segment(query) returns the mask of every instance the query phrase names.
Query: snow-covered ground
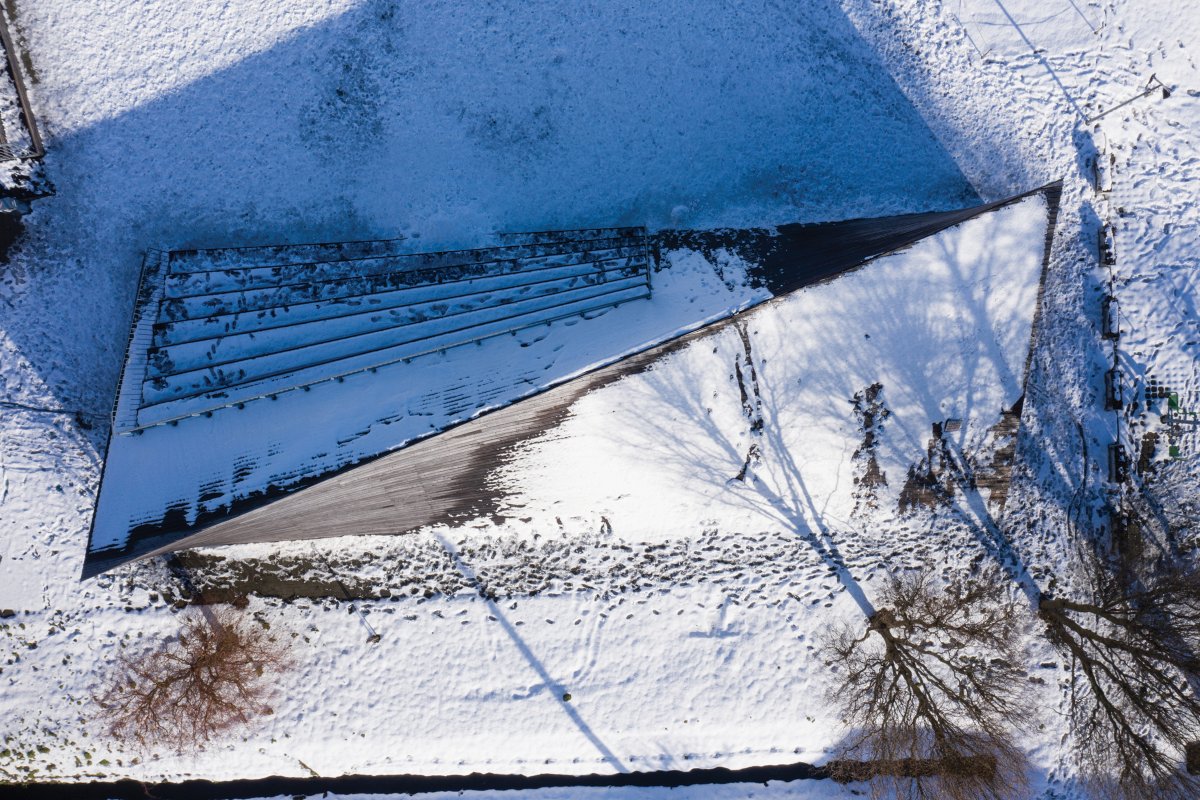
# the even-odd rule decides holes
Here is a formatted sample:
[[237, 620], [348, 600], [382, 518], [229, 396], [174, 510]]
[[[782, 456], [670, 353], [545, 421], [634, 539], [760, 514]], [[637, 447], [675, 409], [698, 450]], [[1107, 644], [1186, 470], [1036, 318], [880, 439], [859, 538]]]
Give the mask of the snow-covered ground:
[[[1200, 185], [1192, 174], [1200, 151], [1200, 16], [1165, 0], [985, 0], [708, 4], [645, 4], [294, 2], [255, 0], [206, 5], [16, 0], [13, 26], [37, 70], [31, 92], [48, 144], [46, 168], [58, 194], [35, 205], [24, 244], [0, 275], [0, 606], [18, 613], [2, 621], [5, 742], [0, 775], [218, 777], [344, 772], [587, 771], [817, 761], [838, 741], [812, 639], [831, 621], [860, 613], [817, 549], [770, 521], [754, 532], [682, 529], [659, 552], [602, 525], [598, 512], [542, 536], [579, 541], [533, 592], [518, 574], [556, 545], [489, 522], [391, 542], [362, 566], [364, 542], [345, 544], [367, 575], [404, 573], [406, 555], [435, 552], [463, 578], [456, 588], [435, 569], [407, 595], [359, 604], [383, 639], [375, 646], [343, 602], [252, 598], [249, 611], [294, 644], [305, 668], [284, 681], [272, 721], [194, 758], [115, 752], [94, 734], [89, 697], [118, 647], [147, 648], [179, 627], [161, 592], [171, 581], [154, 563], [83, 585], [77, 583], [141, 251], [152, 247], [413, 235], [434, 246], [470, 246], [495, 229], [615, 224], [710, 226], [825, 220], [960, 206], [1065, 178], [1063, 205], [1032, 363], [1015, 479], [1004, 513], [1035, 576], [1059, 566], [1067, 510], [1082, 477], [1090, 509], [1103, 503], [1103, 450], [1126, 422], [1102, 411], [1103, 372], [1113, 355], [1099, 340], [1100, 298], [1110, 277], [1096, 262], [1096, 234], [1103, 220], [1116, 226], [1118, 264], [1113, 277], [1124, 318], [1120, 357], [1133, 374], [1159, 376], [1196, 408], [1196, 271], [1200, 263]], [[868, 547], [832, 504], [820, 521], [840, 550], [870, 552], [873, 566], [905, 564], [925, 553], [975, 553], [968, 516], [943, 508], [880, 528]], [[1057, 669], [1051, 652], [1030, 652], [1031, 672], [1045, 679], [1045, 732], [1027, 743], [1038, 789], [1069, 792]], [[1111, 196], [1095, 195], [1091, 166], [1100, 144], [1116, 156]], [[1199, 457], [1186, 448], [1162, 479], [1194, 488]], [[1088, 118], [1140, 92], [1152, 71], [1171, 87], [1091, 123]], [[777, 790], [802, 796], [845, 797], [851, 788], [824, 785]], [[229, 555], [271, 561], [302, 556], [255, 545]], [[870, 357], [857, 340], [840, 351], [804, 349], [826, 359]], [[853, 405], [837, 386], [827, 411], [853, 423]], [[485, 601], [470, 584], [484, 579], [502, 598]], [[751, 789], [710, 789], [699, 796], [749, 796]], [[885, 401], [922, 387], [884, 385]], [[573, 565], [595, 581], [567, 587]]]

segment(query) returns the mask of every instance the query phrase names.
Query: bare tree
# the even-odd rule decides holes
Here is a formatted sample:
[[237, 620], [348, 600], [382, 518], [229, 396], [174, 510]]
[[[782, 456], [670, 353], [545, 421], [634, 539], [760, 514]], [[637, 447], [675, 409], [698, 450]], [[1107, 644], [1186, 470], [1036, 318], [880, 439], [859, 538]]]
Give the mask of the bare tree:
[[1023, 714], [1021, 687], [1024, 681], [1017, 644], [1019, 614], [1003, 575], [996, 569], [940, 587], [927, 569], [892, 578], [882, 594], [885, 607], [872, 615], [862, 636], [847, 625], [825, 643], [826, 658], [846, 671], [830, 698], [838, 705], [849, 731], [830, 770], [837, 780], [870, 780], [875, 797], [1010, 800], [1024, 783], [1023, 760], [1009, 733], [1020, 724]]
[[288, 666], [281, 647], [257, 625], [248, 625], [230, 609], [187, 618], [179, 637], [150, 654], [122, 654], [105, 690], [95, 699], [101, 709], [100, 716], [112, 736], [121, 742], [145, 747], [164, 745], [183, 752], [196, 750], [214, 737], [251, 721], [254, 716], [272, 713], [265, 701], [270, 688], [269, 677]]
[[1084, 600], [1044, 595], [1039, 600], [1039, 614], [1047, 626], [1049, 639], [1069, 657], [1075, 673], [1071, 720], [1081, 770], [1099, 796], [1164, 800], [1200, 797], [1200, 779], [1181, 771], [1181, 756], [1188, 742], [1200, 737], [1200, 700], [1195, 692], [1200, 676], [1200, 570], [1169, 562], [1156, 568], [1124, 559], [1109, 560], [1089, 553], [1084, 555], [1081, 572], [1087, 583]]

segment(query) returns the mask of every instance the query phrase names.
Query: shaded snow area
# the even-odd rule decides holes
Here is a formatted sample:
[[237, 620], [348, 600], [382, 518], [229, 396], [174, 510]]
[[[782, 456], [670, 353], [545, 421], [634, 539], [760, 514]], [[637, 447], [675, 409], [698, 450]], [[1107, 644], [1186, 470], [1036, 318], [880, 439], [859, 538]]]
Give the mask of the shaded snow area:
[[[637, 3], [580, 6], [565, 14], [557, 3], [488, 4], [468, 12], [459, 3], [282, 3], [248, 0], [203, 9], [118, 3], [21, 5], [17, 20], [40, 67], [35, 96], [58, 155], [49, 163], [59, 194], [30, 219], [29, 257], [14, 264], [4, 292], [22, 297], [4, 334], [54, 392], [95, 412], [106, 407], [123, 347], [134, 276], [144, 248], [419, 235], [429, 248], [466, 245], [496, 229], [544, 229], [602, 224], [717, 225], [835, 219], [966, 205], [975, 196], [956, 166], [836, 5], [828, 1], [785, 10], [763, 3], [728, 9], [695, 4], [660, 17]], [[41, 321], [47, 310], [66, 306], [84, 279], [96, 287], [97, 303], [74, 303], [70, 331], [47, 331]]]
[[[888, 573], [929, 560], [947, 577], [990, 558], [985, 532], [1002, 524], [1034, 582], [1065, 585], [1069, 527], [1107, 524], [1106, 446], [1119, 437], [1138, 458], [1146, 432], [1161, 434], [1136, 481], [1191, 499], [1200, 462], [1184, 413], [1200, 406], [1196, 371], [1200, 102], [1200, 17], [1167, 0], [818, 0], [804, 4], [430, 3], [240, 0], [208, 5], [16, 0], [5, 5], [32, 66], [29, 90], [48, 149], [44, 168], [57, 193], [34, 204], [23, 239], [0, 272], [0, 612], [0, 714], [0, 778], [218, 778], [351, 774], [580, 773], [824, 761], [844, 733], [824, 695], [832, 677], [814, 652], [821, 633], [841, 620], [858, 621]], [[271, 715], [193, 755], [123, 750], [102, 737], [91, 699], [118, 653], [146, 653], [180, 631], [179, 583], [158, 558], [79, 584], [139, 266], [145, 249], [406, 236], [414, 251], [487, 245], [495, 231], [612, 225], [667, 227], [759, 226], [954, 208], [1011, 195], [1058, 178], [1066, 181], [1042, 296], [1038, 296], [1046, 212], [1039, 198], [990, 213], [842, 277], [769, 304], [644, 370], [582, 398], [545, 435], [525, 443], [487, 478], [504, 513], [402, 536], [209, 549], [189, 556], [193, 581], [216, 594], [250, 594], [246, 612], [287, 643], [297, 666], [278, 680]], [[375, 373], [415, 419], [450, 420], [492, 402], [481, 387], [441, 397], [423, 387], [485, 373], [512, 388], [526, 371], [565, 377], [596, 362], [585, 343], [598, 330], [612, 356], [757, 299], [735, 255], [675, 251], [655, 281], [653, 321], [625, 307], [546, 335], [436, 355], [437, 376]], [[345, 392], [336, 415], [317, 389], [288, 400], [302, 426], [264, 404], [177, 427], [191, 441], [168, 456], [197, 474], [259, 449], [298, 469], [313, 452], [344, 460], [409, 437], [371, 424], [386, 396]], [[1033, 797], [1081, 798], [1069, 761], [1067, 665], [1030, 629], [1027, 667], [1039, 710], [1026, 740]], [[538, 790], [528, 797], [853, 797], [861, 788], [816, 782], [671, 790]], [[1114, 364], [1114, 342], [1101, 339], [1101, 299], [1119, 299], [1121, 334], [1115, 345], [1129, 395], [1121, 412], [1104, 411], [1104, 372]], [[1093, 117], [1140, 93], [1153, 72], [1168, 85], [1094, 121]], [[1102, 266], [1096, 245], [1110, 223], [1116, 263]], [[981, 491], [962, 493], [946, 475], [971, 475]], [[1145, 396], [1151, 378], [1177, 398]], [[1095, 163], [1109, 166], [1097, 192]]]

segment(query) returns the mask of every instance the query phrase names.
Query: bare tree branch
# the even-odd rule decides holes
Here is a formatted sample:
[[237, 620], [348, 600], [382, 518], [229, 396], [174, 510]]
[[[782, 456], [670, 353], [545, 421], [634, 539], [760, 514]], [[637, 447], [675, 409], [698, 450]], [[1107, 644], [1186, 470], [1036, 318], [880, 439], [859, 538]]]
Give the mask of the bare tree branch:
[[883, 608], [869, 619], [866, 637], [846, 625], [825, 642], [826, 659], [846, 671], [833, 696], [850, 731], [830, 769], [838, 780], [870, 780], [874, 795], [917, 800], [1008, 800], [1024, 785], [1021, 753], [1011, 742], [1010, 733], [1024, 718], [1021, 688], [1024, 681], [1017, 644], [1017, 607], [999, 570], [988, 570], [974, 578], [939, 587], [928, 569], [893, 578], [882, 594]]
[[1076, 692], [1070, 715], [1080, 769], [1098, 797], [1165, 800], [1200, 797], [1200, 780], [1181, 771], [1181, 756], [1188, 742], [1200, 737], [1200, 701], [1193, 687], [1200, 676], [1200, 571], [1168, 560], [1156, 566], [1130, 558], [1108, 560], [1088, 550], [1080, 560], [1084, 597], [1074, 598], [1043, 595], [1037, 604], [1049, 638], [1075, 665]]
[[195, 751], [217, 736], [248, 723], [256, 716], [273, 712], [265, 701], [270, 689], [269, 677], [288, 667], [281, 647], [258, 626], [248, 625], [230, 609], [212, 613], [212, 622], [200, 616], [187, 618], [179, 637], [151, 654], [122, 654], [104, 691], [95, 699], [101, 710], [99, 716], [115, 740], [141, 747], [166, 746], [181, 752]]

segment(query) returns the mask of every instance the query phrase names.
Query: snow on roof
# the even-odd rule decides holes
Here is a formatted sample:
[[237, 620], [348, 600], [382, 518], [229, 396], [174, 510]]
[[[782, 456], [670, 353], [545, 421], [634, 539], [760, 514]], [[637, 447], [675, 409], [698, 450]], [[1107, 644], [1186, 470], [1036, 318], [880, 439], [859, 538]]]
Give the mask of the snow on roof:
[[[156, 551], [206, 543], [281, 540], [356, 533], [397, 533], [431, 523], [487, 494], [472, 483], [500, 464], [492, 457], [578, 409], [611, 396], [610, 418], [620, 410], [655, 428], [664, 417], [646, 411], [641, 389], [620, 400], [640, 380], [630, 374], [654, 364], [648, 375], [667, 375], [658, 362], [693, 339], [647, 349], [771, 298], [752, 266], [728, 252], [718, 271], [698, 248], [669, 251], [647, 297], [650, 245], [641, 229], [605, 229], [585, 235], [558, 234], [559, 242], [510, 236], [496, 249], [412, 255], [399, 242], [342, 244], [332, 257], [327, 248], [170, 253], [151, 263], [143, 282], [90, 544], [87, 575]], [[819, 370], [804, 378], [789, 402], [844, 411], [848, 397], [886, 376], [889, 398], [919, 405], [941, 391], [939, 418], [971, 417], [978, 406], [993, 417], [1019, 398], [1046, 223], [1045, 204], [1038, 194], [832, 283], [807, 290], [741, 321], [773, 331], [759, 348], [820, 356], [831, 365], [896, 363], [896, 349], [919, 345], [921, 362], [936, 363], [976, 350], [974, 373], [938, 368], [944, 386], [911, 396], [917, 375], [846, 370], [836, 382]], [[507, 490], [546, 506], [571, 495], [570, 477], [606, 476], [603, 466], [580, 470], [552, 466], [579, 456], [570, 446], [529, 474], [554, 473], [552, 481], [528, 484], [505, 468]], [[589, 377], [432, 439], [428, 436], [586, 373]], [[691, 336], [712, 337], [724, 360], [738, 340], [733, 327], [714, 326]], [[802, 416], [800, 427], [819, 440], [839, 430], [832, 417]], [[974, 209], [923, 220], [942, 227], [981, 212]], [[907, 217], [895, 223], [910, 239], [926, 230]], [[652, 487], [673, 473], [659, 464], [644, 479]], [[665, 427], [675, 435], [699, 435], [682, 419]], [[594, 443], [605, 465], [620, 465], [619, 454]], [[637, 351], [638, 359], [595, 370]], [[983, 435], [969, 424], [959, 439]], [[676, 400], [689, 396], [682, 377]], [[896, 316], [888, 330], [870, 329]], [[393, 464], [404, 465], [399, 484]]]
[[511, 236], [481, 271], [469, 256], [460, 264], [437, 254], [397, 254], [395, 244], [361, 245], [372, 252], [315, 257], [254, 250], [239, 263], [234, 253], [173, 253], [151, 263], [143, 279], [88, 553], [129, 554], [146, 536], [187, 531], [272, 494], [285, 491], [561, 381], [582, 370], [769, 296], [736, 275], [723, 282], [701, 258], [682, 259], [654, 279], [654, 299], [645, 298], [649, 254], [639, 233], [595, 240], [589, 249], [523, 244]]

